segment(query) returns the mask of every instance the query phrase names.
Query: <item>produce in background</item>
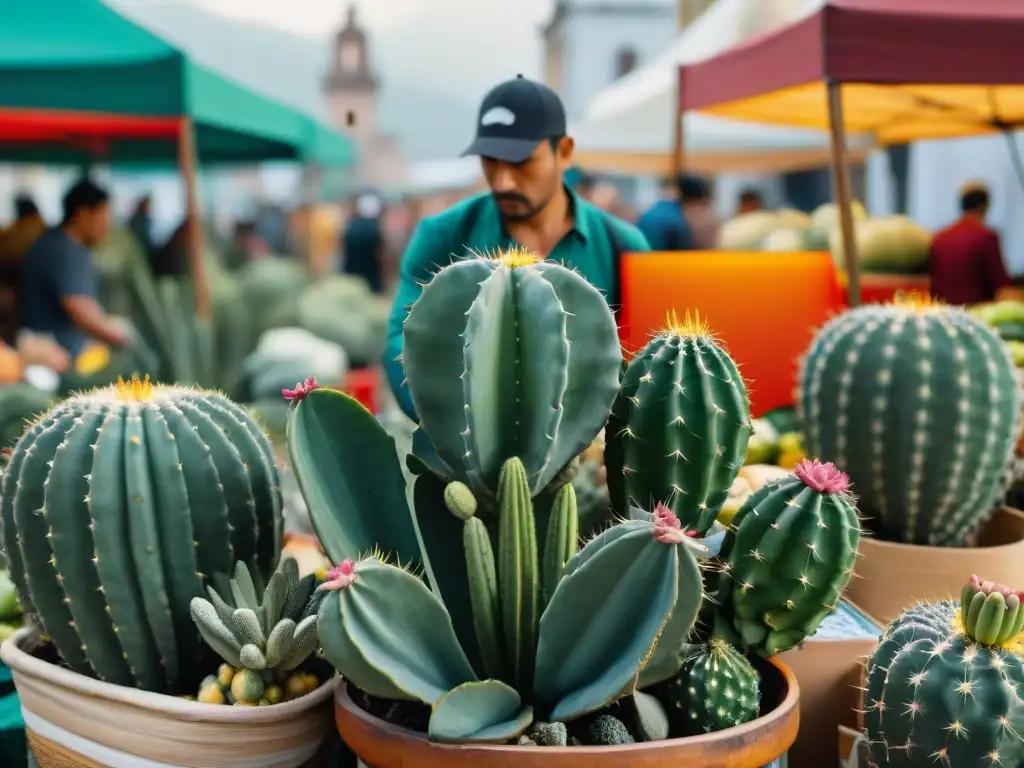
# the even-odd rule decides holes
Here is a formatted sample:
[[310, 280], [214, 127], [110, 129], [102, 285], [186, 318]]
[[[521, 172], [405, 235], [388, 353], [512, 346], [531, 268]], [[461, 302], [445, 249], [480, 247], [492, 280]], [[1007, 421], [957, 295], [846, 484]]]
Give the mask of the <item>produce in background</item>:
[[203, 593], [204, 574], [225, 573], [240, 559], [267, 578], [275, 569], [281, 548], [282, 524], [278, 477], [269, 443], [243, 410], [219, 394], [135, 379], [69, 398], [39, 418], [17, 442], [4, 473], [0, 495], [3, 544], [21, 605], [72, 671], [108, 682], [157, 692], [182, 693], [195, 689], [209, 656], [189, 616], [189, 601]]
[[763, 244], [768, 237], [778, 230], [791, 230], [802, 231], [811, 225], [811, 220], [806, 214], [788, 209], [777, 211], [756, 211], [740, 215], [725, 223], [720, 230], [718, 248], [724, 251], [755, 251], [763, 249]]
[[345, 275], [331, 275], [320, 279], [304, 291], [299, 300], [299, 325], [318, 337], [338, 344], [346, 352], [354, 367], [378, 365], [384, 349], [391, 303], [387, 298], [373, 294], [364, 278]]
[[797, 252], [809, 250], [806, 230], [800, 229], [786, 228], [788, 229], [777, 229], [769, 234], [762, 242], [760, 248], [761, 250], [777, 252]]
[[[354, 399], [306, 380], [289, 391], [288, 453], [313, 521], [331, 561], [338, 562], [321, 588], [328, 594], [319, 610], [318, 633], [325, 657], [342, 673], [354, 700], [392, 717], [399, 701], [430, 705], [428, 736], [433, 742], [562, 745], [574, 743], [620, 744], [667, 738], [671, 698], [651, 694], [696, 687], [697, 665], [683, 666], [697, 645], [734, 660], [728, 641], [710, 634], [711, 624], [695, 624], [703, 599], [704, 568], [752, 569], [741, 557], [750, 541], [771, 553], [818, 538], [834, 558], [827, 564], [797, 564], [818, 579], [807, 599], [793, 584], [797, 570], [777, 560], [773, 582], [759, 582], [758, 605], [770, 618], [792, 609], [799, 620], [772, 633], [734, 597], [731, 582], [717, 585], [728, 602], [719, 608], [718, 623], [733, 628], [751, 654], [785, 650], [816, 630], [815, 618], [848, 577], [846, 565], [855, 554], [858, 530], [818, 532], [818, 522], [849, 520], [834, 467], [808, 463], [803, 479], [792, 478], [776, 492], [816, 500], [806, 508], [784, 505], [776, 527], [763, 524], [751, 507], [741, 511], [729, 560], [713, 561], [711, 549], [665, 503], [626, 510], [629, 516], [582, 545], [575, 489], [566, 470], [599, 434], [616, 395], [620, 364], [612, 314], [577, 273], [515, 253], [445, 266], [425, 289], [406, 326], [406, 370], [422, 421], [408, 493], [393, 439]], [[685, 336], [651, 343], [714, 355], [719, 370], [736, 368], [714, 344]], [[695, 726], [707, 731], [755, 717], [756, 702], [724, 716], [704, 710]], [[686, 413], [695, 434], [713, 435], [718, 410], [700, 407]], [[737, 391], [737, 383], [697, 377], [720, 393]], [[739, 409], [729, 415], [749, 430], [749, 412]], [[740, 687], [749, 693], [757, 683], [750, 677]], [[697, 477], [686, 491], [706, 488]], [[778, 511], [774, 495], [764, 513]], [[651, 459], [668, 465], [666, 453]]]
[[298, 325], [299, 297], [311, 281], [304, 264], [289, 258], [275, 256], [248, 261], [236, 273], [245, 304], [254, 309], [250, 322], [248, 345], [250, 349], [254, 348], [259, 338], [268, 330], [275, 327], [289, 327]]
[[[821, 251], [828, 251], [831, 234], [840, 227], [840, 221], [838, 207], [833, 203], [827, 203], [818, 207], [811, 215], [811, 220], [806, 242], [808, 250]], [[854, 223], [865, 220], [869, 217], [861, 201], [853, 200], [851, 204], [851, 210]]]
[[1024, 764], [1024, 713], [1020, 692], [1024, 686], [1024, 656], [1021, 649], [1024, 614], [1021, 603], [1024, 593], [972, 576], [962, 591], [960, 602], [950, 600], [912, 607], [886, 627], [879, 644], [867, 662], [864, 719], [873, 763], [881, 768], [918, 768], [924, 763], [945, 766], [1016, 766]]
[[926, 297], [908, 296], [889, 304], [858, 307], [835, 317], [819, 331], [800, 365], [799, 400], [807, 453], [838, 464], [848, 472], [870, 526], [880, 538], [904, 543], [940, 546], [963, 546], [968, 536], [983, 525], [999, 503], [1004, 473], [1014, 453], [1021, 411], [1020, 386], [1006, 346], [991, 329], [961, 309], [934, 303]]
[[256, 348], [247, 358], [243, 370], [244, 400], [257, 403], [271, 399], [276, 403], [280, 403], [282, 390], [293, 385], [297, 377], [303, 380], [312, 377], [322, 382], [341, 383], [348, 371], [348, 358], [343, 348], [337, 344], [323, 339], [302, 328], [276, 328], [268, 331], [261, 336]]
[[[926, 268], [932, 235], [906, 216], [892, 216], [855, 222], [855, 234], [859, 263], [862, 271], [868, 273], [898, 273], [907, 274], [923, 272]], [[829, 239], [829, 249], [838, 268], [845, 269], [845, 260], [842, 236], [840, 229], [834, 229]]]

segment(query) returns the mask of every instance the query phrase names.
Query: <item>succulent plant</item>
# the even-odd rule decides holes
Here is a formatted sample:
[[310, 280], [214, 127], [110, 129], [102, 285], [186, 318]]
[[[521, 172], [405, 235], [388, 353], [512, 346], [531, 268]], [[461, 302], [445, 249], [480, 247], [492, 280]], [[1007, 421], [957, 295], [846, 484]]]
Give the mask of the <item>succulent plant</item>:
[[722, 639], [717, 638], [705, 645], [695, 646], [686, 658], [681, 669], [674, 679], [659, 686], [655, 695], [662, 702], [669, 717], [670, 734], [674, 736], [698, 735], [739, 725], [754, 720], [759, 715], [760, 693], [760, 678], [757, 671], [742, 653]]
[[72, 670], [107, 682], [159, 692], [180, 693], [195, 689], [202, 662], [209, 654], [188, 612], [192, 598], [201, 595], [208, 575], [229, 570], [239, 559], [267, 578], [275, 569], [281, 548], [282, 522], [278, 478], [269, 442], [242, 409], [217, 393], [135, 379], [68, 398], [31, 425], [16, 445], [3, 478], [0, 502], [3, 544], [20, 601]]
[[482, 504], [492, 508], [501, 466], [511, 456], [519, 456], [526, 468], [532, 496], [536, 496], [591, 442], [604, 426], [617, 389], [621, 355], [615, 321], [603, 296], [578, 273], [519, 249], [490, 258], [473, 258], [455, 262], [439, 271], [424, 288], [405, 321], [403, 358], [410, 395], [421, 420], [416, 455], [438, 476], [467, 483]]
[[801, 364], [798, 395], [808, 455], [838, 464], [849, 474], [863, 512], [879, 536], [889, 540], [924, 545], [963, 546], [968, 535], [979, 528], [997, 506], [1004, 471], [1013, 456], [1021, 410], [1020, 390], [1009, 352], [996, 332], [963, 310], [909, 296], [891, 305], [857, 307], [836, 317], [818, 333]]
[[860, 523], [849, 489], [849, 479], [833, 465], [805, 459], [783, 480], [771, 482], [750, 496], [733, 518], [719, 554], [723, 566], [716, 595], [715, 630], [744, 649], [769, 657], [794, 647], [816, 631], [822, 620], [834, 611], [853, 572], [860, 535]]
[[1022, 593], [972, 576], [958, 602], [952, 600], [914, 606], [888, 625], [867, 664], [864, 719], [874, 768], [914, 768], [926, 764], [955, 768], [961, 766], [1015, 766], [1024, 764], [1024, 650]]
[[628, 365], [608, 424], [605, 457], [608, 468], [608, 485], [614, 507], [623, 515], [632, 504], [648, 509], [661, 500], [691, 529], [703, 535], [711, 528], [745, 459], [747, 444], [752, 431], [746, 387], [734, 362], [715, 340], [707, 326], [699, 318], [687, 316], [682, 322], [670, 315], [668, 328], [653, 338]]
[[236, 668], [271, 673], [288, 671], [296, 668], [309, 657], [316, 647], [316, 616], [302, 617], [313, 591], [315, 577], [311, 574], [300, 579], [297, 562], [289, 557], [272, 576], [264, 589], [258, 574], [252, 574], [244, 562], [238, 561], [231, 580], [219, 574], [214, 579], [219, 582], [218, 589], [207, 586], [209, 600], [199, 597], [193, 598], [190, 607], [191, 616], [205, 642], [229, 664]]

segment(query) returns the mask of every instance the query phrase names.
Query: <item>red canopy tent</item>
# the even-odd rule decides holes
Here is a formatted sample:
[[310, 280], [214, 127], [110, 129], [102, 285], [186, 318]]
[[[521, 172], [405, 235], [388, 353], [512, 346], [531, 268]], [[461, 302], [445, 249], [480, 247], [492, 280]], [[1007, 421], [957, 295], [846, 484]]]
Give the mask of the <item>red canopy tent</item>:
[[[694, 110], [722, 117], [771, 124], [829, 129], [832, 137], [832, 159], [846, 255], [851, 306], [859, 303], [859, 283], [846, 161], [846, 131], [874, 134], [880, 143], [901, 143], [919, 139], [944, 138], [1007, 130], [1024, 126], [1024, 0], [819, 0], [782, 27], [708, 59], [679, 67], [679, 111]], [[682, 166], [682, 148], [677, 143], [678, 162]]]

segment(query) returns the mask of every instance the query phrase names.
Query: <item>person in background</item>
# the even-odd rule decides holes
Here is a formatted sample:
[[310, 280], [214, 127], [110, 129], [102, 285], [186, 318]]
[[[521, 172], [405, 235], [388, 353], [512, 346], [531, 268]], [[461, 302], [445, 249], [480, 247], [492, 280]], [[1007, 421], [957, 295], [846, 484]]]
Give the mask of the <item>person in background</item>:
[[20, 281], [19, 314], [21, 327], [38, 334], [49, 334], [74, 358], [81, 352], [89, 337], [116, 348], [127, 346], [130, 337], [128, 328], [123, 322], [105, 312], [96, 298], [96, 281], [90, 249], [103, 239], [110, 230], [111, 216], [108, 192], [88, 180], [81, 180], [69, 189], [63, 200], [64, 217], [61, 225], [47, 231], [31, 246], [25, 258]]
[[588, 202], [592, 202], [594, 192], [597, 186], [597, 179], [591, 174], [576, 166], [574, 166], [565, 173], [565, 184], [571, 189], [575, 190], [578, 197]]
[[696, 250], [710, 250], [717, 247], [720, 223], [714, 211], [714, 203], [711, 186], [705, 179], [685, 175], [680, 182], [680, 195], [683, 213], [692, 237], [692, 247]]
[[440, 213], [421, 220], [402, 258], [399, 286], [393, 303], [383, 361], [392, 390], [404, 412], [415, 421], [415, 411], [407, 388], [401, 360], [404, 322], [409, 310], [435, 272], [451, 261], [474, 253], [488, 253], [517, 246], [576, 269], [607, 296], [614, 307], [618, 302], [618, 261], [622, 253], [650, 250], [642, 232], [588, 202], [565, 184], [564, 174], [572, 165], [574, 142], [567, 132], [565, 111], [559, 96], [547, 86], [520, 76], [495, 87], [485, 97], [478, 112], [476, 138], [464, 154], [480, 156], [483, 174], [491, 191], [469, 197]]
[[595, 184], [590, 193], [589, 202], [605, 212], [613, 215], [617, 215], [621, 205], [621, 197], [619, 189], [614, 183], [606, 180], [601, 180]]
[[7, 263], [20, 262], [30, 247], [46, 230], [46, 224], [38, 208], [32, 199], [26, 196], [19, 196], [14, 199], [15, 218], [10, 227], [0, 234], [0, 262]]
[[363, 193], [356, 198], [353, 215], [349, 220], [343, 236], [342, 248], [344, 273], [364, 278], [373, 292], [379, 294], [383, 292], [382, 264], [384, 243], [381, 221], [383, 206], [379, 197], [371, 193]]
[[151, 231], [151, 198], [148, 194], [138, 199], [127, 224], [129, 229], [138, 241], [147, 255], [151, 253], [153, 248], [153, 243]]
[[693, 248], [693, 238], [689, 225], [686, 220], [680, 200], [681, 194], [680, 179], [665, 179], [661, 188], [660, 197], [640, 218], [637, 225], [648, 241], [653, 251], [674, 251], [689, 250]]
[[1003, 262], [999, 234], [985, 224], [990, 204], [990, 195], [987, 187], [980, 183], [971, 183], [961, 188], [960, 199], [961, 216], [957, 221], [934, 236], [930, 249], [929, 266], [931, 281], [931, 295], [948, 304], [964, 305], [992, 301], [1005, 289], [1010, 288], [1012, 281]]
[[736, 214], [740, 215], [765, 210], [764, 201], [762, 195], [757, 189], [751, 188], [747, 188], [742, 191], [739, 196]]

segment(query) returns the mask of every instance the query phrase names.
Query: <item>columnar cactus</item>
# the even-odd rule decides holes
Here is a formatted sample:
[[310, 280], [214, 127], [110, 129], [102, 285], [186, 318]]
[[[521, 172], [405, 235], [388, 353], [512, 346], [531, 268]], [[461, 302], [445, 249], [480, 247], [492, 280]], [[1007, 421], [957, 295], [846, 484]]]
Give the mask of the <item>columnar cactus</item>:
[[628, 366], [607, 427], [605, 459], [608, 466], [608, 483], [613, 505], [623, 515], [631, 504], [647, 509], [662, 501], [690, 528], [703, 535], [710, 529], [745, 458], [747, 444], [752, 431], [746, 387], [734, 363], [700, 320], [688, 317], [681, 323], [671, 315], [669, 328], [653, 338]]
[[963, 310], [911, 298], [890, 305], [857, 307], [835, 318], [818, 333], [801, 365], [798, 396], [808, 454], [844, 467], [861, 501], [861, 509], [879, 536], [904, 543], [962, 547], [967, 536], [984, 522], [997, 504], [1004, 471], [1013, 454], [1021, 408], [1019, 386], [1007, 348], [995, 332]]
[[520, 250], [495, 256], [461, 260], [441, 270], [424, 288], [405, 321], [403, 358], [410, 392], [426, 441], [417, 440], [417, 454], [438, 476], [466, 483], [484, 505], [492, 509], [501, 467], [508, 458], [518, 456], [525, 466], [532, 495], [538, 495], [602, 430], [616, 393], [621, 356], [616, 325], [603, 296], [578, 273]]
[[836, 609], [842, 592], [853, 574], [861, 528], [849, 489], [849, 479], [833, 465], [804, 459], [784, 480], [770, 483], [752, 495], [733, 518], [718, 556], [724, 563], [716, 597], [715, 630], [746, 649], [767, 657], [794, 647], [816, 631], [822, 620]]
[[1024, 621], [1021, 593], [972, 576], [960, 600], [919, 605], [905, 612], [888, 626], [867, 665], [865, 700], [865, 725], [870, 744], [873, 768], [916, 768], [925, 764], [956, 768], [960, 766], [1015, 766], [1024, 764], [1024, 662], [1021, 631]]
[[207, 576], [230, 570], [239, 559], [267, 578], [274, 571], [281, 547], [282, 523], [278, 478], [269, 443], [241, 408], [216, 393], [187, 388], [156, 386], [137, 379], [72, 397], [52, 409], [29, 428], [14, 448], [0, 491], [2, 539], [19, 599], [72, 670], [113, 683], [159, 692], [183, 693], [195, 689], [206, 648], [188, 612], [191, 599], [202, 594]]

